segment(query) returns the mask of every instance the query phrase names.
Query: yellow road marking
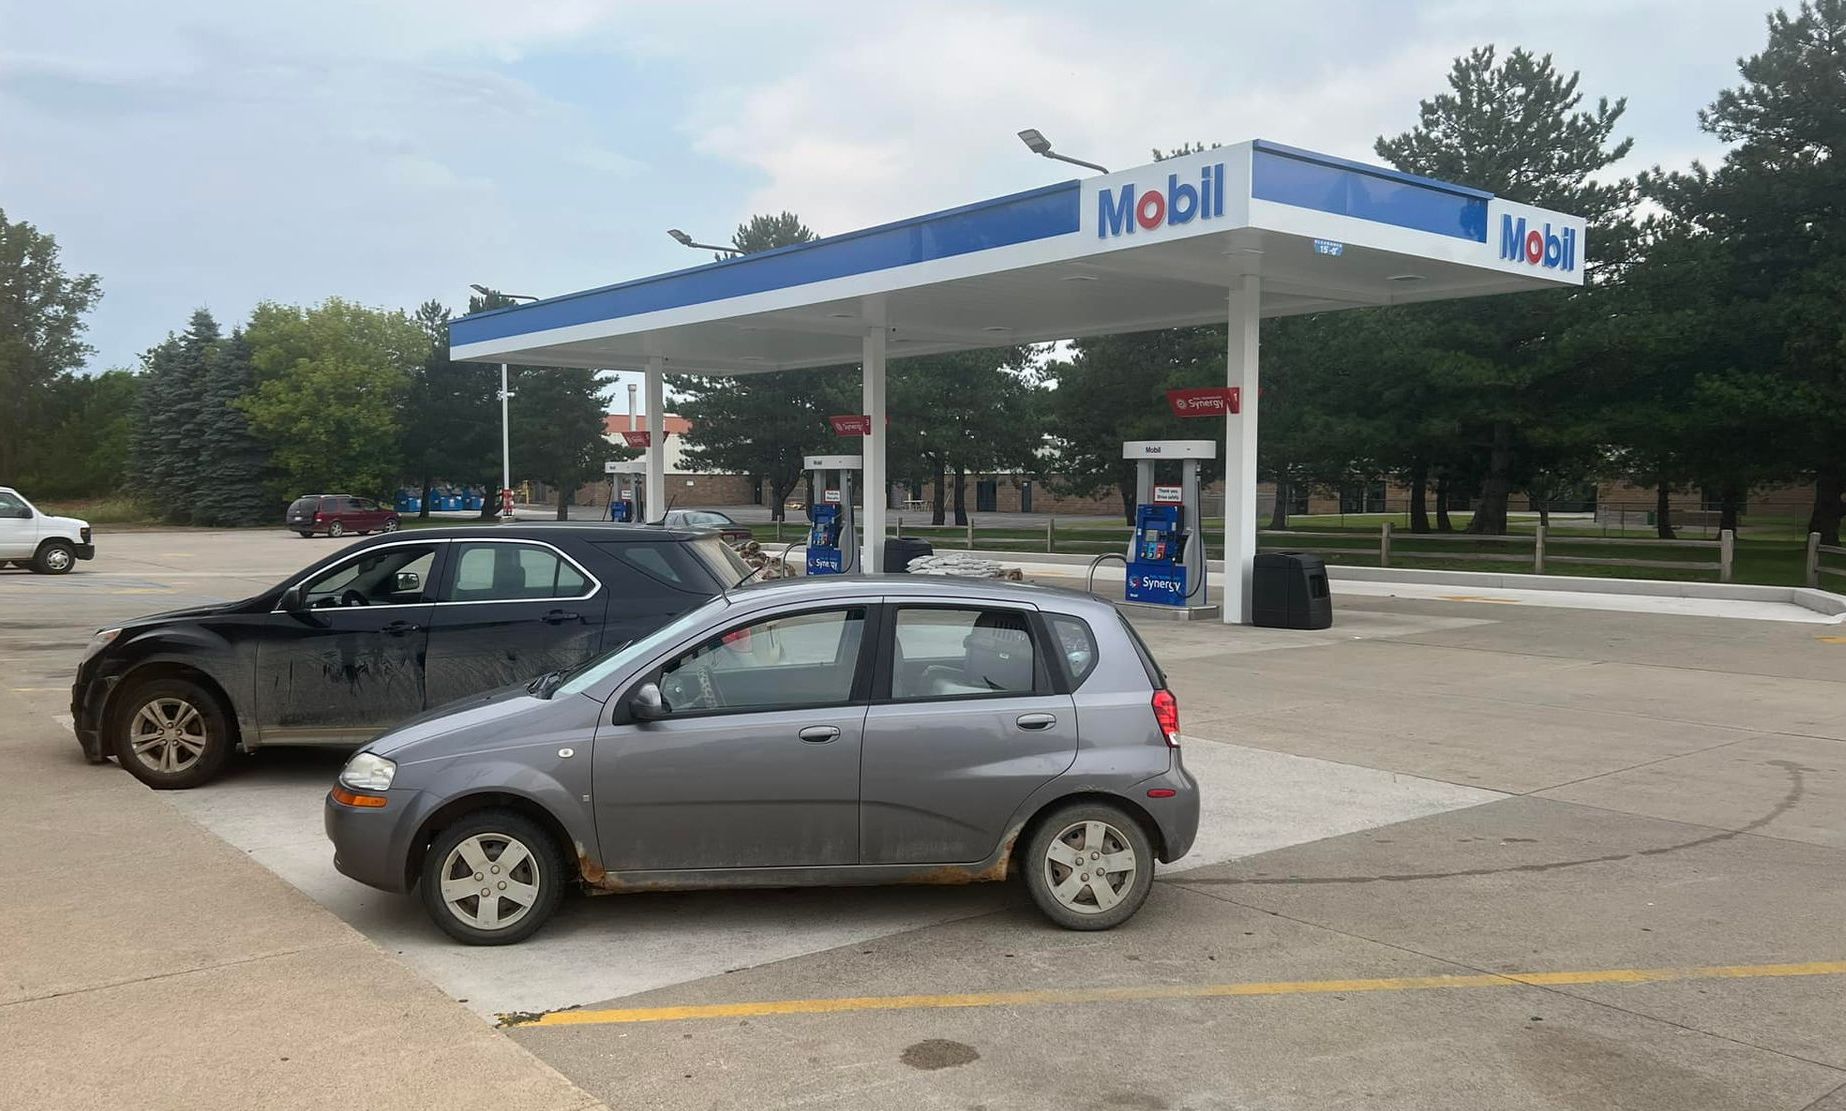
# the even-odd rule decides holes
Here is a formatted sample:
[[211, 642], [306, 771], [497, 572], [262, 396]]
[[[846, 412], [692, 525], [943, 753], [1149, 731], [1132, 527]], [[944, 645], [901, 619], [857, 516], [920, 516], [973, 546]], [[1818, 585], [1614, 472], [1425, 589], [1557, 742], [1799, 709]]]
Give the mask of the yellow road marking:
[[1440, 596], [1440, 600], [1492, 604], [1519, 605], [1520, 601], [1513, 599], [1463, 595], [1452, 595], [1448, 596]]
[[1846, 644], [1846, 636], [1832, 635], [1815, 637], [1819, 642], [1829, 644]]
[[532, 1018], [516, 1015], [500, 1015], [502, 1026], [562, 1026], [646, 1023], [704, 1019], [897, 1010], [1076, 1004], [1081, 1003], [1507, 987], [1653, 983], [1692, 980], [1768, 978], [1846, 975], [1846, 961], [1784, 964], [1453, 975], [1364, 979], [1133, 986], [979, 993], [778, 1000], [622, 1009], [556, 1011]]

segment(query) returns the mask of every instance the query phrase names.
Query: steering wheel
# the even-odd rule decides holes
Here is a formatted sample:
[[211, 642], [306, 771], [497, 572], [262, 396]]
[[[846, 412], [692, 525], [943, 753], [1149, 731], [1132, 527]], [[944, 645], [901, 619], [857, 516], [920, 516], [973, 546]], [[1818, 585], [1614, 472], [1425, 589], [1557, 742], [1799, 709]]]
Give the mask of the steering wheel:
[[341, 606], [369, 606], [369, 598], [357, 589], [350, 588], [342, 593], [340, 600]]
[[721, 708], [723, 704], [713, 683], [709, 668], [695, 664], [686, 667], [664, 679], [662, 684], [667, 703], [677, 710], [705, 710]]

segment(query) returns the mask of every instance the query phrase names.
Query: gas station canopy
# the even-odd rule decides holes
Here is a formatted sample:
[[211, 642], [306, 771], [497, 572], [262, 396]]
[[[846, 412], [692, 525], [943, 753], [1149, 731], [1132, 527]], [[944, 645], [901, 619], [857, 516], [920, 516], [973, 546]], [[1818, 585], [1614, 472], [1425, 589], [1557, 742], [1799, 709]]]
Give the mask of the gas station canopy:
[[[451, 326], [452, 357], [463, 360], [621, 369], [643, 367], [657, 355], [674, 371], [729, 373], [856, 363], [867, 324], [888, 327], [891, 357], [1225, 321], [1224, 290], [1242, 276], [1261, 276], [1263, 316], [1511, 292], [1582, 281], [1582, 220], [1505, 201], [1484, 192], [1257, 140], [1098, 177], [1065, 182], [856, 232], [461, 318]], [[1527, 251], [1536, 234], [1537, 262]]]
[[1227, 326], [1227, 385], [1241, 390], [1242, 413], [1226, 417], [1224, 620], [1249, 621], [1255, 521], [1259, 317], [1573, 286], [1583, 283], [1584, 221], [1509, 201], [1478, 190], [1254, 139], [1115, 173], [1061, 183], [855, 232], [457, 319], [450, 325], [451, 357], [460, 360], [646, 371], [650, 431], [649, 505], [664, 504], [661, 414], [664, 373], [738, 374], [859, 362], [864, 372], [864, 568], [881, 567], [884, 527], [886, 359], [1204, 323]]

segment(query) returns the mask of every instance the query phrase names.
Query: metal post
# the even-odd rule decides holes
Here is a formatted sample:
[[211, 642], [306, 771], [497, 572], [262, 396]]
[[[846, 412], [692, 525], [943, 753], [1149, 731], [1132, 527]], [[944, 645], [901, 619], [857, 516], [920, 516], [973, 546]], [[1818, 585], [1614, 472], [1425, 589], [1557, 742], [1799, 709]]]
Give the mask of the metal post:
[[1731, 583], [1733, 576], [1734, 546], [1734, 531], [1729, 529], [1720, 530], [1720, 583]]
[[501, 405], [502, 431], [502, 490], [510, 490], [510, 430], [508, 402], [511, 396], [508, 386], [508, 366], [504, 362], [500, 366], [500, 382], [499, 397]]
[[1393, 528], [1393, 523], [1388, 520], [1381, 523], [1380, 550], [1379, 556], [1381, 569], [1390, 567], [1391, 543]]
[[969, 514], [966, 526], [966, 545], [971, 551], [975, 548], [974, 525], [972, 519], [972, 514]]
[[1228, 414], [1224, 482], [1225, 486], [1224, 601], [1222, 611], [1224, 623], [1247, 624], [1252, 620], [1253, 561], [1256, 550], [1256, 504], [1261, 278], [1247, 275], [1228, 294], [1227, 385], [1240, 391], [1241, 414]]
[[887, 477], [886, 380], [886, 332], [883, 325], [865, 332], [862, 347], [862, 390], [863, 410], [869, 421], [862, 466], [864, 492], [863, 501], [865, 517], [860, 562], [860, 573], [875, 574], [882, 572], [886, 514], [889, 492]]
[[1048, 518], [1046, 548], [1047, 553], [1051, 553], [1055, 551], [1055, 516]]
[[1534, 574], [1545, 574], [1546, 537], [1547, 529], [1545, 525], [1541, 524], [1535, 527], [1534, 566]]
[[1812, 588], [1819, 588], [1819, 549], [1822, 535], [1818, 532], [1809, 532], [1807, 540], [1805, 574], [1805, 585]]
[[645, 478], [645, 515], [653, 520], [663, 520], [668, 507], [665, 490], [664, 357], [650, 356], [644, 378], [645, 400], [649, 442], [646, 452], [647, 468]]

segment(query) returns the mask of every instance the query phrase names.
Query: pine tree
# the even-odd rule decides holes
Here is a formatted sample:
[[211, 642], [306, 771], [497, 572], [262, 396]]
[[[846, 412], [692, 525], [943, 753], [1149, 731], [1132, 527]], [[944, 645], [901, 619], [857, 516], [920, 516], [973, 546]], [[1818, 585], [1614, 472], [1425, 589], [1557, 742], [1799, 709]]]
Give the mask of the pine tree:
[[175, 364], [179, 349], [179, 340], [170, 333], [167, 338], [142, 355], [142, 385], [136, 405], [136, 430], [130, 453], [129, 484], [162, 508], [163, 517], [167, 507], [177, 504], [174, 494], [178, 471], [168, 445], [179, 443], [171, 406]]
[[253, 391], [255, 373], [248, 341], [240, 328], [218, 345], [203, 382], [202, 427], [196, 444], [204, 483], [196, 496], [192, 518], [199, 524], [221, 526], [269, 522], [279, 510], [265, 490], [267, 452], [251, 431], [245, 414], [232, 403]]
[[203, 494], [215, 482], [200, 447], [211, 418], [205, 398], [207, 378], [218, 355], [222, 339], [218, 324], [207, 309], [198, 309], [192, 315], [187, 330], [179, 338], [172, 362], [166, 400], [168, 420], [162, 431], [162, 449], [166, 456], [169, 475], [165, 507], [172, 520], [190, 522]]

